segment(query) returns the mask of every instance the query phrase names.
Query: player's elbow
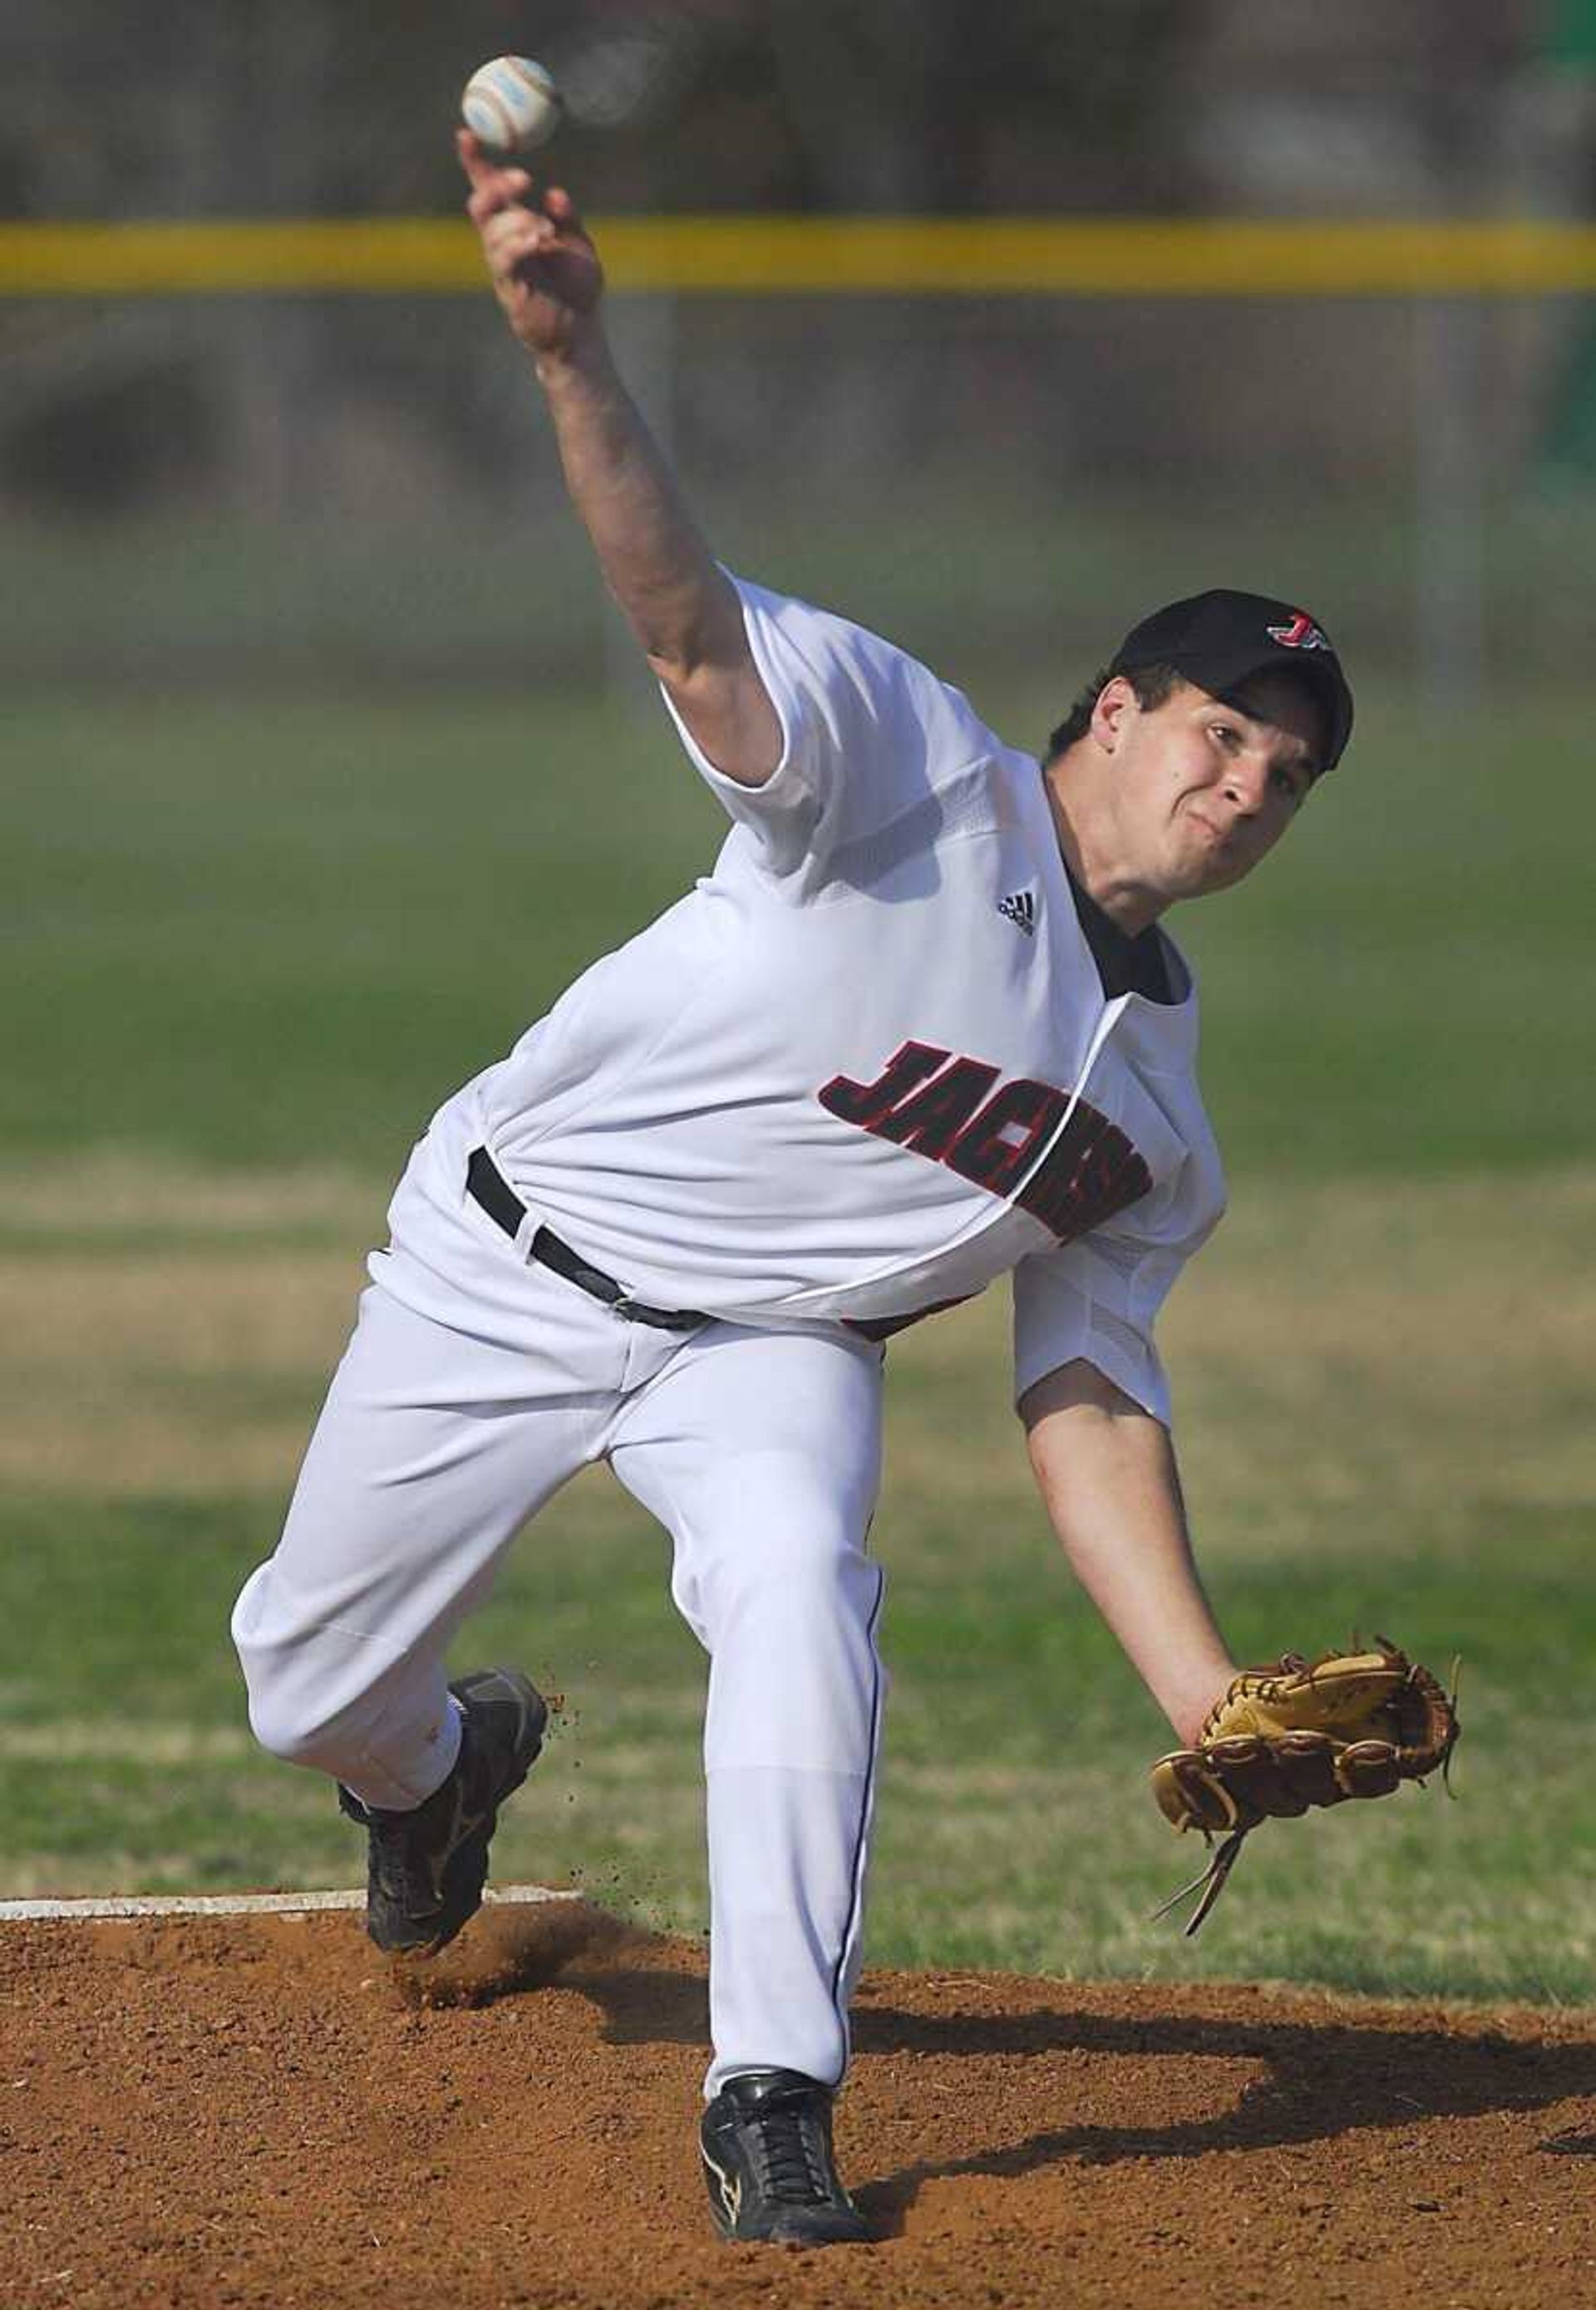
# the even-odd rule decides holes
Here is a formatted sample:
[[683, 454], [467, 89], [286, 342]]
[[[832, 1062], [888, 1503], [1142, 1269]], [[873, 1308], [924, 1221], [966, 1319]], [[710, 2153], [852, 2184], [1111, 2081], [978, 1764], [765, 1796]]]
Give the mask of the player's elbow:
[[707, 760], [724, 776], [748, 787], [759, 787], [772, 777], [782, 759], [783, 739], [779, 716], [750, 658], [733, 666], [703, 662], [686, 672], [666, 670], [658, 660], [651, 659], [684, 726]]
[[705, 576], [678, 578], [650, 589], [634, 589], [621, 595], [638, 638], [656, 676], [672, 690], [752, 670], [752, 659], [739, 594], [724, 571], [711, 568]]

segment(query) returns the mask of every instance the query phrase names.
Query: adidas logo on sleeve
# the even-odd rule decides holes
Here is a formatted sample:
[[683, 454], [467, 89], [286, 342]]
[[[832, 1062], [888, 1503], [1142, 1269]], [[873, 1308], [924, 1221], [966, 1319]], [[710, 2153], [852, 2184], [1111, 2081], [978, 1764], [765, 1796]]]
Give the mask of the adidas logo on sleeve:
[[1001, 898], [997, 904], [997, 911], [1011, 921], [1028, 937], [1034, 934], [1036, 921], [1036, 905], [1033, 894], [1028, 890]]

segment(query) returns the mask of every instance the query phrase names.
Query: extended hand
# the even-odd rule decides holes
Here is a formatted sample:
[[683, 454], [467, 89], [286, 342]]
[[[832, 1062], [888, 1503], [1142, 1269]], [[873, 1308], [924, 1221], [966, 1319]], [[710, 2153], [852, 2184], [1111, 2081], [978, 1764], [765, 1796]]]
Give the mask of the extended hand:
[[568, 192], [550, 186], [529, 203], [533, 180], [525, 170], [493, 164], [473, 133], [461, 129], [455, 137], [460, 158], [472, 188], [466, 209], [480, 233], [494, 291], [513, 333], [535, 355], [568, 353], [582, 321], [595, 311], [603, 290], [603, 268]]

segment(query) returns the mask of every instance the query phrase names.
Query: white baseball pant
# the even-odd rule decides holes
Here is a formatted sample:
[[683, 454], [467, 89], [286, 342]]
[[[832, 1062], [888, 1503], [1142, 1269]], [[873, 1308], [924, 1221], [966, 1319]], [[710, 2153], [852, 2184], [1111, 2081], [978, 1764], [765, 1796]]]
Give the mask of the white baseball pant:
[[874, 1644], [883, 1575], [864, 1551], [880, 1472], [881, 1350], [837, 1333], [707, 1324], [685, 1336], [629, 1323], [559, 1276], [534, 1268], [528, 1278], [548, 1303], [540, 1353], [512, 1350], [420, 1316], [374, 1282], [311, 1440], [280, 1546], [241, 1591], [232, 1620], [256, 1736], [273, 1754], [334, 1775], [368, 1805], [401, 1810], [422, 1802], [448, 1773], [459, 1740], [444, 1656], [458, 1623], [489, 1592], [499, 1560], [517, 1530], [581, 1467], [603, 1458], [673, 1541], [672, 1598], [711, 1658], [704, 1740], [710, 1893], [711, 2091], [742, 2069], [782, 2065], [836, 2083], [848, 2061], [847, 2008], [857, 1968], [884, 1675]]

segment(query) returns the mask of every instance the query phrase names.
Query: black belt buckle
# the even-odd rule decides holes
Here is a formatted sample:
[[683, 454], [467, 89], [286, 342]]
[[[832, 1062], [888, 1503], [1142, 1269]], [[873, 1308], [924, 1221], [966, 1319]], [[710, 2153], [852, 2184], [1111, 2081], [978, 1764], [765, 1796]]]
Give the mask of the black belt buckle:
[[529, 1257], [551, 1269], [587, 1294], [614, 1310], [619, 1307], [623, 1296], [620, 1285], [605, 1272], [593, 1268], [546, 1227], [540, 1227], [534, 1234]]
[[623, 1319], [662, 1330], [685, 1332], [699, 1328], [708, 1318], [694, 1311], [664, 1311], [635, 1301], [623, 1294], [609, 1303], [613, 1313]]

